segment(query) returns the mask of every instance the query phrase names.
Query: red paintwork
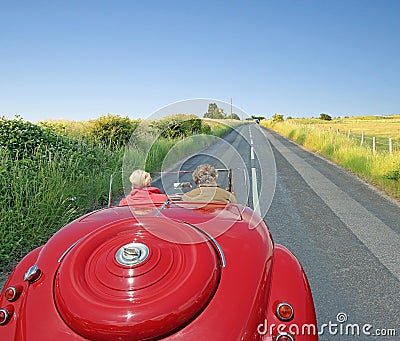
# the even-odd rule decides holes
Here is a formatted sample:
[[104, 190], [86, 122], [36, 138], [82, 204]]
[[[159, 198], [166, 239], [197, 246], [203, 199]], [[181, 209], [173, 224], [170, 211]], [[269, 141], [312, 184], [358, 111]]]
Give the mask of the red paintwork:
[[[282, 332], [291, 332], [296, 335], [295, 340], [297, 341], [306, 340], [313, 341], [318, 339], [316, 325], [316, 319], [311, 292], [306, 276], [300, 264], [294, 255], [287, 249], [280, 245], [275, 245], [274, 254], [273, 267], [271, 275], [272, 279], [271, 284], [271, 291], [269, 299], [270, 308], [267, 318], [269, 329], [273, 324], [277, 327], [272, 328], [274, 337], [277, 333], [277, 329]], [[295, 313], [293, 319], [287, 323], [283, 323], [278, 319], [274, 313], [278, 304], [283, 301], [289, 302], [293, 305]]]
[[[54, 289], [56, 305], [64, 321], [78, 333], [90, 339], [103, 340], [136, 340], [167, 335], [194, 319], [205, 307], [217, 288], [220, 275], [219, 260], [210, 243], [184, 244], [177, 244], [159, 238], [137, 224], [136, 220], [131, 219], [109, 224], [108, 226], [96, 231], [76, 245], [61, 263], [56, 275]], [[118, 264], [114, 256], [121, 246], [133, 241], [151, 245], [151, 253], [144, 263], [133, 266], [125, 266]], [[163, 229], [167, 228], [170, 232], [191, 235], [195, 239], [199, 234], [184, 225], [168, 226], [169, 222], [164, 217], [151, 222]], [[89, 324], [92, 330], [86, 329]]]
[[[207, 205], [188, 204], [168, 205], [157, 218], [153, 207], [139, 206], [132, 210], [128, 207], [115, 207], [94, 212], [72, 222], [57, 233], [40, 249], [35, 250], [21, 261], [5, 285], [23, 285], [23, 292], [17, 302], [7, 302], [2, 295], [0, 299], [0, 308], [11, 304], [15, 311], [10, 322], [0, 328], [0, 340], [56, 341], [73, 340], [139, 340], [143, 339], [188, 340], [273, 340], [268, 331], [262, 334], [264, 321], [279, 324], [274, 314], [277, 302], [287, 301], [294, 307], [295, 315], [285, 326], [295, 323], [315, 324], [315, 314], [311, 294], [306, 277], [296, 258], [282, 246], [274, 245], [265, 223], [249, 209], [238, 205], [211, 204]], [[150, 250], [149, 257], [142, 263], [128, 268], [116, 262], [114, 253], [123, 245], [134, 241], [146, 244]], [[220, 257], [215, 247], [204, 235], [187, 225], [175, 220], [182, 219], [201, 228], [216, 238], [226, 256], [226, 267], [222, 269]], [[22, 280], [24, 272], [35, 263], [44, 273], [38, 281], [29, 285]], [[65, 251], [78, 240], [77, 244], [58, 262]], [[296, 340], [313, 340], [317, 338], [296, 336]]]

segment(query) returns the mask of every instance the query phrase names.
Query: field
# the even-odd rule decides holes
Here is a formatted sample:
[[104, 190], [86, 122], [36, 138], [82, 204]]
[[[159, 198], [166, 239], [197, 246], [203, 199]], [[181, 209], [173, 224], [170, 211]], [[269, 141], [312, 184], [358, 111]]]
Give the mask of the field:
[[361, 135], [363, 131], [365, 135], [388, 138], [393, 138], [400, 141], [400, 115], [394, 115], [392, 116], [358, 116], [346, 118], [337, 118], [330, 121], [326, 121], [318, 119], [300, 119], [286, 120], [290, 122], [302, 124], [313, 124], [318, 127], [325, 129], [339, 130], [339, 131], [347, 134], [349, 130], [354, 134]]
[[363, 145], [373, 148], [373, 136], [375, 139], [376, 149], [382, 151], [389, 150], [389, 139], [392, 139], [392, 147], [396, 150], [400, 150], [400, 115], [394, 115], [392, 116], [362, 116], [347, 118], [338, 118], [331, 121], [326, 121], [318, 119], [297, 119], [289, 120], [287, 121], [295, 124], [308, 125], [333, 132], [343, 134], [353, 139], [357, 142], [361, 144], [361, 139]]
[[[34, 248], [44, 243], [58, 230], [69, 222], [87, 212], [105, 206], [107, 202], [110, 175], [116, 171], [121, 171], [125, 154], [133, 155], [135, 166], [140, 165], [148, 171], [158, 171], [169, 150], [179, 143], [179, 158], [203, 148], [212, 141], [210, 135], [221, 136], [230, 131], [232, 122], [225, 121], [221, 123], [214, 121], [201, 122], [195, 118], [189, 120], [181, 115], [150, 122], [134, 121], [123, 117], [107, 115], [92, 121], [83, 122], [61, 121], [49, 121], [33, 124], [18, 118], [11, 120], [0, 118], [0, 193], [1, 201], [0, 212], [1, 216], [0, 231], [0, 271], [8, 272], [22, 256]], [[146, 136], [138, 138], [143, 145], [151, 141], [147, 154], [140, 148], [125, 148], [132, 134], [140, 123], [146, 127]], [[122, 195], [122, 178], [115, 180], [115, 191]], [[191, 137], [192, 133], [201, 134], [194, 143]]]
[[382, 117], [376, 116], [344, 118], [325, 121], [318, 119], [289, 119], [282, 121], [265, 120], [260, 123], [264, 126], [272, 129], [311, 150], [320, 154], [356, 174], [363, 179], [378, 187], [396, 199], [400, 199], [400, 115]]

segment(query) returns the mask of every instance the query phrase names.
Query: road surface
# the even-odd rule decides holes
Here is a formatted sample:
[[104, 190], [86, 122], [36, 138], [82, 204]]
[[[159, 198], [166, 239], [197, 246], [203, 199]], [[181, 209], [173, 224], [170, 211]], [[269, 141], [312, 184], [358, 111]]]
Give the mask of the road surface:
[[[340, 325], [336, 319], [346, 316], [347, 320], [344, 324], [373, 325], [368, 331], [374, 334], [383, 334], [390, 329], [396, 329], [397, 336], [385, 337], [361, 336], [357, 339], [377, 339], [400, 340], [400, 207], [384, 197], [349, 173], [304, 150], [274, 133], [263, 130], [272, 145], [277, 167], [277, 181], [274, 199], [265, 219], [270, 228], [275, 241], [284, 244], [294, 252], [304, 267], [310, 282], [314, 298], [319, 325], [333, 323]], [[354, 337], [343, 335], [332, 335], [328, 331], [319, 338], [323, 340], [350, 340]]]

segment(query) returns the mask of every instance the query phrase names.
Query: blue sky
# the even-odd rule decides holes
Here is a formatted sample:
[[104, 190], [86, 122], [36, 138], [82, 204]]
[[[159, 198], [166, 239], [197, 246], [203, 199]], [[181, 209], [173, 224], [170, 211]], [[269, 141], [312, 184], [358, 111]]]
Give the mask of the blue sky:
[[321, 112], [337, 115], [385, 114], [400, 113], [400, 1], [337, 0], [224, 1], [73, 1], [0, 1], [0, 115], [11, 117], [16, 113], [31, 121], [53, 118], [84, 120], [111, 113], [144, 118], [159, 108], [172, 102], [192, 98], [212, 98], [235, 103], [250, 114], [268, 116], [277, 113], [299, 117], [319, 116]]

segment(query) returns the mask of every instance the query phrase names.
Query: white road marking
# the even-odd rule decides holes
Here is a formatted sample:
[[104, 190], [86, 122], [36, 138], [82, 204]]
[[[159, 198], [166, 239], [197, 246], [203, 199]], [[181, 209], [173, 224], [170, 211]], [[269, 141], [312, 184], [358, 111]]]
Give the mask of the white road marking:
[[261, 216], [260, 206], [259, 201], [258, 191], [257, 184], [257, 177], [256, 170], [253, 166], [253, 168], [251, 168], [252, 172], [252, 185], [253, 203], [253, 207], [255, 212], [260, 216]]
[[253, 138], [251, 130], [251, 126], [249, 126], [249, 130], [250, 140], [250, 145], [253, 146]]
[[[253, 208], [256, 213], [260, 216], [262, 216], [261, 215], [258, 190], [257, 185], [257, 175], [256, 168], [252, 166], [251, 170], [252, 176], [252, 190]], [[249, 126], [250, 142], [251, 148], [250, 146], [251, 154], [251, 160], [254, 160], [255, 158], [254, 152], [253, 141], [251, 130], [251, 126]]]
[[264, 131], [264, 133], [281, 154], [296, 170], [311, 188], [352, 232], [378, 259], [396, 278], [400, 280], [400, 263], [398, 257], [400, 253], [400, 236], [388, 226], [359, 203], [351, 197], [309, 164], [285, 146], [271, 134]]

